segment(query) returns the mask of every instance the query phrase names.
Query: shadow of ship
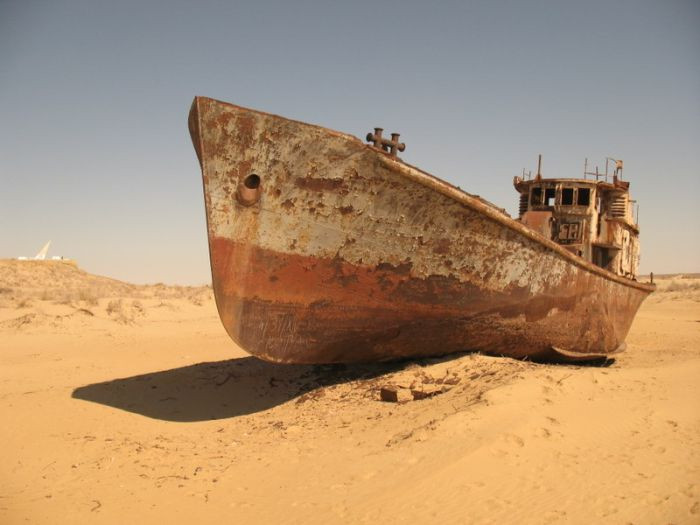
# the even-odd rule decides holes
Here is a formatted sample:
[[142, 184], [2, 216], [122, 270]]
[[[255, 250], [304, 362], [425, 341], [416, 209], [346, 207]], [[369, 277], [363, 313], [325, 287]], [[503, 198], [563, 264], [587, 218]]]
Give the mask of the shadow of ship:
[[[458, 359], [466, 354], [462, 353], [437, 358], [351, 365], [294, 365], [269, 363], [253, 357], [247, 357], [215, 362], [206, 362], [183, 367], [101, 382], [77, 388], [72, 393], [72, 398], [101, 404], [156, 419], [175, 422], [191, 422], [226, 419], [261, 412], [295, 399], [302, 400], [304, 395], [324, 387], [356, 381], [368, 381], [403, 369], [412, 364], [424, 365]], [[615, 362], [612, 358], [573, 365], [556, 365], [573, 367], [610, 366]], [[373, 385], [367, 384], [365, 388], [370, 389]]]
[[77, 388], [72, 393], [73, 398], [101, 404], [156, 419], [177, 422], [191, 422], [224, 419], [256, 413], [275, 407], [322, 387], [358, 380], [366, 380], [399, 370], [406, 366], [406, 362], [359, 365], [293, 365], [268, 363], [253, 357], [246, 357], [217, 362], [205, 362], [194, 365], [97, 383]]

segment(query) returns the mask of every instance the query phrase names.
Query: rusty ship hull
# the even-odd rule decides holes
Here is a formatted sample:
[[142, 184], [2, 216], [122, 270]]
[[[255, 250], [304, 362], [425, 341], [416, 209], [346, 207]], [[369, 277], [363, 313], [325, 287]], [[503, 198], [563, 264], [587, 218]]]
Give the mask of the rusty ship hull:
[[592, 264], [544, 238], [487, 203], [346, 134], [206, 98], [196, 96], [189, 115], [189, 128], [202, 171], [213, 287], [220, 318], [230, 337], [248, 353], [268, 361], [288, 363], [343, 363], [375, 361], [473, 351], [507, 356], [575, 360], [599, 358], [620, 350], [638, 308], [654, 287], [623, 278]]

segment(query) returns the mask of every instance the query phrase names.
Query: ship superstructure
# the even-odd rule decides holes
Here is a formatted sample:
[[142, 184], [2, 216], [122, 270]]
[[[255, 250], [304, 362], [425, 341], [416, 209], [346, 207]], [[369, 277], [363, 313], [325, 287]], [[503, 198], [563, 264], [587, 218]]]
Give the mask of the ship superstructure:
[[598, 266], [624, 277], [636, 279], [639, 261], [639, 229], [633, 207], [635, 203], [629, 196], [629, 182], [622, 180], [622, 161], [615, 161], [615, 170], [613, 174], [584, 171], [584, 178], [543, 178], [541, 174], [541, 157], [537, 174], [529, 179], [527, 175], [515, 177], [514, 182], [515, 189], [520, 193], [519, 210], [519, 221], [548, 239], [558, 243], [573, 253]]

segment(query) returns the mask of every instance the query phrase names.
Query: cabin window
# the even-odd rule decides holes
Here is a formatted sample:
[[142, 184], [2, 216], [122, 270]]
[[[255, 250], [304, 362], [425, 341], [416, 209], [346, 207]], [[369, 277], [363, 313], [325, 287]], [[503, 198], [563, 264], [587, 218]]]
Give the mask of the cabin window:
[[545, 205], [548, 206], [552, 206], [554, 205], [556, 192], [555, 188], [546, 188], [545, 193]]
[[567, 206], [573, 205], [574, 201], [574, 188], [562, 188], [561, 204]]
[[614, 259], [614, 256], [609, 249], [604, 248], [595, 246], [593, 248], [593, 263], [601, 267], [612, 271], [611, 263]]
[[542, 203], [542, 188], [540, 187], [534, 187], [532, 188], [531, 197], [531, 204], [534, 205], [541, 205]]
[[590, 188], [579, 188], [578, 193], [577, 204], [580, 206], [588, 206], [590, 203]]

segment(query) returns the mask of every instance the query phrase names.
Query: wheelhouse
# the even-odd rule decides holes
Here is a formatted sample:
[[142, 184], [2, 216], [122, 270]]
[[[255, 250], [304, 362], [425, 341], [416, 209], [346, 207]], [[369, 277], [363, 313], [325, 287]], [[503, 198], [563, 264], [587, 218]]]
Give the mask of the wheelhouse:
[[634, 201], [629, 197], [629, 182], [622, 180], [622, 161], [616, 161], [616, 169], [611, 178], [606, 174], [584, 172], [584, 179], [556, 178], [543, 178], [539, 168], [536, 177], [514, 177], [514, 187], [520, 193], [519, 208], [519, 221], [545, 237], [556, 242], [582, 258], [616, 274], [634, 279], [637, 275], [639, 259], [639, 227], [633, 212]]

